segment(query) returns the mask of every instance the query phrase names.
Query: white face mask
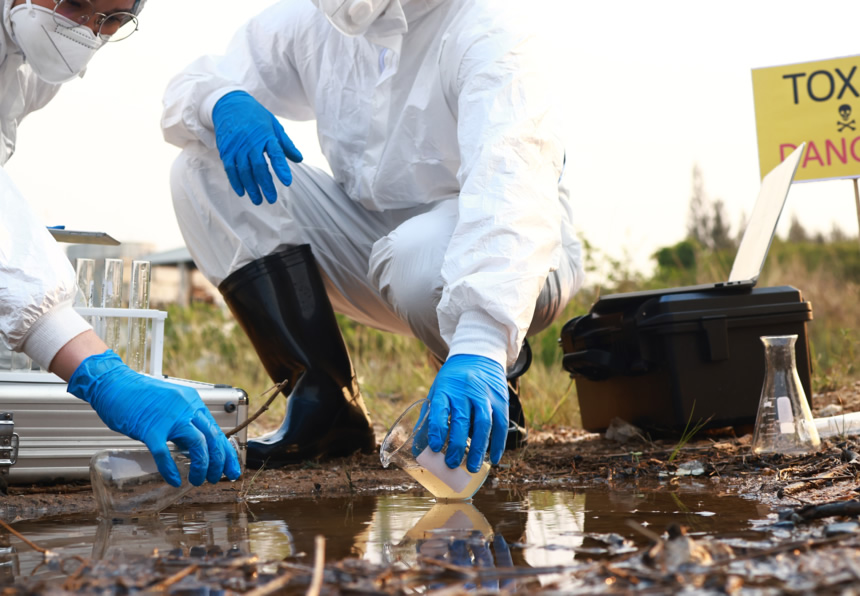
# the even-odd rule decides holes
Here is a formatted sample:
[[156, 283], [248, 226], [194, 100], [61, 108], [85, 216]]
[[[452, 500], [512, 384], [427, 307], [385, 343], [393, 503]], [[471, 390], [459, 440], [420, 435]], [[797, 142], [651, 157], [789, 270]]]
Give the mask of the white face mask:
[[355, 36], [364, 34], [367, 30], [386, 8], [391, 0], [312, 0], [315, 5], [323, 12], [334, 27], [344, 34], [350, 36]]
[[83, 71], [97, 50], [103, 45], [103, 41], [86, 26], [77, 26], [74, 22], [59, 15], [54, 15], [51, 10], [32, 4], [30, 0], [26, 3], [13, 8], [10, 13], [11, 35], [23, 53], [27, 62], [39, 78], [49, 83], [60, 84], [75, 78]]

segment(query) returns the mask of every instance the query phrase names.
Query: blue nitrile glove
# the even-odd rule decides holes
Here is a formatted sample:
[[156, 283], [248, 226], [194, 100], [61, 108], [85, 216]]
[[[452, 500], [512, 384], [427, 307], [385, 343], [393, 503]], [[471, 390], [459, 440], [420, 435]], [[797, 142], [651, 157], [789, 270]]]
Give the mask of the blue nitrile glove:
[[103, 353], [86, 358], [75, 371], [69, 381], [67, 391], [89, 403], [109, 428], [146, 444], [152, 454], [161, 474], [170, 485], [180, 486], [181, 478], [166, 443], [172, 440], [180, 449], [188, 452], [191, 462], [188, 481], [197, 487], [207, 480], [212, 483], [219, 482], [223, 472], [231, 481], [237, 479], [241, 472], [237, 454], [194, 389], [145, 376], [132, 370], [110, 349]]
[[214, 106], [212, 114], [217, 146], [232, 188], [241, 197], [247, 191], [250, 199], [256, 205], [262, 204], [262, 193], [270, 205], [276, 201], [277, 193], [269, 169], [269, 163], [283, 185], [290, 185], [293, 180], [286, 158], [298, 163], [304, 159], [274, 115], [249, 94], [243, 91], [233, 91], [220, 98]]
[[437, 374], [429, 393], [430, 404], [429, 425], [429, 445], [432, 451], [440, 452], [447, 436], [446, 464], [453, 469], [461, 464], [466, 448], [470, 427], [472, 431], [466, 468], [471, 472], [477, 472], [483, 463], [483, 458], [489, 444], [491, 463], [496, 465], [504, 452], [508, 426], [508, 389], [504, 368], [497, 362], [483, 356], [460, 354], [451, 357], [445, 362]]

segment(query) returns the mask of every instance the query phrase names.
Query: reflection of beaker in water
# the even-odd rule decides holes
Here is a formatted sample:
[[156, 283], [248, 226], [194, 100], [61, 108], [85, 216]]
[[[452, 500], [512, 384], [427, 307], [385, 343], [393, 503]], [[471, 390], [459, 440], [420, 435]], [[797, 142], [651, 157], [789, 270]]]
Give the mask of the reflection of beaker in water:
[[[396, 548], [399, 560], [410, 563], [413, 557], [427, 557], [464, 567], [494, 568], [512, 566], [509, 548], [501, 535], [496, 536], [491, 525], [483, 514], [470, 502], [437, 502], [405, 535]], [[482, 588], [498, 590], [500, 586], [498, 579], [480, 583]], [[430, 592], [445, 585], [431, 583], [427, 587]], [[468, 581], [463, 587], [467, 590], [474, 589], [476, 585]]]
[[765, 336], [760, 338], [765, 347], [766, 375], [761, 394], [752, 445], [753, 454], [769, 453], [798, 454], [810, 453], [816, 450], [821, 442], [796, 368], [795, 347], [797, 335]]
[[238, 507], [227, 509], [223, 505], [216, 508], [206, 509], [192, 507], [160, 515], [135, 519], [99, 519], [91, 556], [93, 560], [117, 560], [123, 558], [151, 557], [154, 553], [180, 550], [190, 555], [191, 549], [216, 554], [235, 549], [245, 553], [254, 552], [249, 549], [247, 514]]
[[441, 502], [435, 504], [405, 535], [404, 540], [419, 541], [437, 538], [447, 538], [471, 536], [476, 530], [486, 541], [493, 538], [493, 529], [481, 512], [470, 502]]
[[121, 556], [149, 556], [156, 550], [163, 549], [170, 546], [167, 527], [157, 516], [138, 520], [106, 519], [99, 519], [92, 551], [92, 560], [100, 560]]
[[450, 559], [458, 553], [464, 542], [472, 545], [478, 551], [493, 539], [494, 532], [489, 522], [471, 502], [436, 502], [431, 509], [424, 514], [396, 545], [392, 545], [396, 558], [409, 564], [413, 563], [416, 555], [438, 559]]
[[489, 457], [486, 453], [480, 470], [473, 474], [466, 469], [466, 456], [458, 468], [450, 469], [445, 462], [447, 440], [440, 453], [433, 452], [429, 447], [427, 418], [429, 414], [429, 400], [423, 399], [411, 404], [394, 423], [380, 446], [380, 457], [383, 467], [387, 467], [392, 461], [416, 480], [439, 500], [444, 501], [470, 500], [485, 481], [490, 469]]

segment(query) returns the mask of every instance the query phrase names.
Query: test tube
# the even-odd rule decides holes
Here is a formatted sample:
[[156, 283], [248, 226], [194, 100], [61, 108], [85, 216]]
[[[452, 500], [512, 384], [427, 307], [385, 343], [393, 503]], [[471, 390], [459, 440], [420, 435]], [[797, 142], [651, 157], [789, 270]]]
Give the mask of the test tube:
[[[102, 287], [101, 304], [102, 308], [122, 308], [123, 259], [106, 258], [104, 276]], [[118, 352], [120, 327], [119, 322], [119, 317], [113, 316], [105, 316], [103, 322], [104, 335], [103, 339], [108, 347], [115, 352]]]
[[[146, 363], [146, 341], [147, 319], [140, 317], [129, 317], [128, 365], [135, 371], [144, 372]], [[130, 309], [149, 309], [150, 279], [150, 262], [134, 260], [132, 264], [132, 274], [130, 284], [129, 305]]]
[[90, 307], [94, 306], [95, 283], [94, 279], [95, 263], [94, 259], [86, 258], [77, 258], [75, 261], [78, 291], [75, 300], [75, 306]]
[[[77, 290], [74, 302], [74, 306], [87, 307], [91, 307], [95, 306], [95, 282], [94, 277], [95, 267], [95, 263], [94, 259], [86, 258], [76, 258], [75, 263], [77, 286]], [[95, 328], [95, 323], [92, 316], [85, 316], [84, 319]]]

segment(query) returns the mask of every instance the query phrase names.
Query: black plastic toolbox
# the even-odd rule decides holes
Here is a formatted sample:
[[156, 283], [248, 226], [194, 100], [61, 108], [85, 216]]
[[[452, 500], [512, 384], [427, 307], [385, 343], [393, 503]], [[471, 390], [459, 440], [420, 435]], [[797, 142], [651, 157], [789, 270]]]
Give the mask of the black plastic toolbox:
[[601, 298], [586, 315], [571, 319], [562, 329], [560, 342], [564, 352], [563, 366], [575, 380], [583, 427], [592, 432], [604, 431], [614, 417], [619, 417], [649, 432], [679, 432], [691, 419], [693, 424], [707, 420], [706, 428], [754, 424], [765, 373], [764, 347], [759, 338], [765, 335], [797, 335], [796, 350], [797, 369], [807, 398], [811, 398], [811, 370], [806, 323], [812, 319], [811, 303], [804, 301], [799, 290], [790, 286], [733, 288], [716, 286], [705, 290], [685, 292], [615, 294]]

